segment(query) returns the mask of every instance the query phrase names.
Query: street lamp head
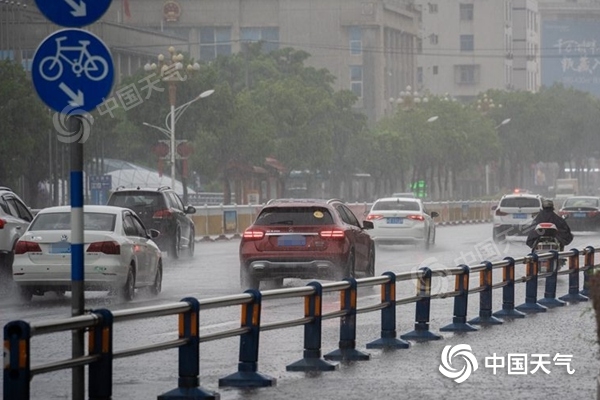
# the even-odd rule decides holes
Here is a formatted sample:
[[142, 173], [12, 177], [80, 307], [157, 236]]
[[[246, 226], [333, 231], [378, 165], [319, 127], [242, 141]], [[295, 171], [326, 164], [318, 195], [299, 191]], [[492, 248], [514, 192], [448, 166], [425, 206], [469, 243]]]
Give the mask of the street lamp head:
[[159, 62], [163, 62], [165, 57], [163, 54], [159, 54], [157, 57]]
[[200, 94], [199, 97], [200, 98], [205, 98], [213, 94], [215, 90], [214, 89], [210, 89], [210, 90], [205, 91]]
[[433, 122], [437, 120], [438, 120], [439, 116], [433, 116], [431, 117], [427, 120], [428, 124], [429, 122]]
[[180, 70], [183, 69], [183, 64], [180, 62], [176, 62], [175, 64], [175, 68], [176, 70]]
[[200, 66], [199, 63], [195, 62], [196, 63], [192, 64], [192, 69], [196, 71], [200, 70]]
[[175, 49], [174, 46], [170, 46], [168, 49], [169, 53], [173, 53], [171, 54], [175, 53]]

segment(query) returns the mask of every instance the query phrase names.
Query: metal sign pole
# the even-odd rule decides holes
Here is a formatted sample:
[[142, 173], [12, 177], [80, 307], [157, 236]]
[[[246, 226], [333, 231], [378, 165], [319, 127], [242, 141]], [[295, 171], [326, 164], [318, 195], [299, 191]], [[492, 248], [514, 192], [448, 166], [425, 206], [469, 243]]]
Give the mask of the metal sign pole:
[[[71, 195], [71, 259], [72, 301], [72, 316], [78, 316], [84, 314], [84, 251], [83, 246], [84, 242], [83, 181], [83, 143], [77, 140], [70, 144], [71, 151], [70, 155], [71, 167], [70, 179]], [[85, 392], [85, 371], [84, 366], [73, 367], [72, 374], [72, 388], [73, 400], [84, 400]], [[84, 329], [73, 329], [72, 334], [72, 354], [73, 358], [84, 356]], [[71, 131], [80, 133], [83, 127], [79, 116], [69, 116]]]

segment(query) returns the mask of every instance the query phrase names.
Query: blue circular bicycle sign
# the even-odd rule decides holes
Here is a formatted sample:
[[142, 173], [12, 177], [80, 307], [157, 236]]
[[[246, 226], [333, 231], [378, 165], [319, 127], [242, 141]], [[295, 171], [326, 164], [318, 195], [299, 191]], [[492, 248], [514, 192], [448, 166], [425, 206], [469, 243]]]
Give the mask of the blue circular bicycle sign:
[[43, 14], [51, 21], [59, 25], [67, 27], [79, 27], [91, 24], [99, 19], [108, 9], [113, 0], [35, 0], [38, 7]]
[[78, 29], [65, 29], [56, 32], [47, 37], [39, 46], [35, 53], [32, 65], [32, 79], [37, 92], [41, 99], [50, 107], [56, 111], [68, 114], [75, 114], [90, 111], [103, 102], [112, 89], [114, 74], [114, 69], [110, 51], [98, 37], [86, 31]]

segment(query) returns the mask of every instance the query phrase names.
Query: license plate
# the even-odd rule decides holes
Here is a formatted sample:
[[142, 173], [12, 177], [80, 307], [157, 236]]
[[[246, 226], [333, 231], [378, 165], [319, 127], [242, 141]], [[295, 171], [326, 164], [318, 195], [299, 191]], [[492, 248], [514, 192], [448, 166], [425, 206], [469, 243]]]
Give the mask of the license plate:
[[54, 243], [50, 245], [50, 253], [53, 254], [70, 254], [71, 252], [71, 244], [69, 243], [65, 243], [62, 242], [58, 243]]
[[527, 214], [523, 213], [515, 213], [514, 215], [513, 213], [513, 218], [516, 219], [525, 219], [527, 218]]
[[572, 215], [576, 218], [585, 218], [587, 215], [587, 213], [583, 212], [577, 212]]
[[296, 235], [292, 235], [290, 236], [284, 236], [278, 237], [278, 246], [305, 246], [306, 244], [306, 239], [304, 236]]
[[403, 223], [403, 219], [400, 217], [388, 217], [387, 219], [387, 223], [390, 224], [401, 224]]

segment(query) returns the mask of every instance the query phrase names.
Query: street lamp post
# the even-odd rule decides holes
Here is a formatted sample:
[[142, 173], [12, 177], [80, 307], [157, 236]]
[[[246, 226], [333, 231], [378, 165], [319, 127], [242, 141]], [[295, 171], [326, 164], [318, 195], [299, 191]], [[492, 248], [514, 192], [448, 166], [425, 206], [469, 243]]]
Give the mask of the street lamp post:
[[[175, 131], [176, 121], [187, 108], [194, 102], [202, 98], [210, 96], [215, 90], [208, 90], [203, 92], [198, 96], [183, 105], [176, 107], [176, 83], [186, 80], [180, 75], [183, 68], [182, 62], [185, 57], [180, 53], [176, 54], [175, 48], [171, 46], [168, 50], [170, 55], [170, 59], [166, 59], [162, 53], [157, 56], [159, 64], [153, 63], [147, 63], [143, 68], [149, 72], [159, 69], [163, 81], [168, 82], [168, 87], [170, 110], [165, 119], [165, 123], [166, 129], [143, 122], [144, 126], [145, 125], [159, 130], [169, 138], [170, 142], [171, 183], [171, 187], [175, 189], [176, 163], [176, 140]], [[188, 72], [198, 71], [201, 66], [197, 63], [188, 64], [186, 68]]]

